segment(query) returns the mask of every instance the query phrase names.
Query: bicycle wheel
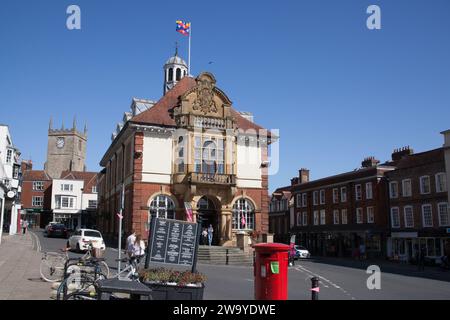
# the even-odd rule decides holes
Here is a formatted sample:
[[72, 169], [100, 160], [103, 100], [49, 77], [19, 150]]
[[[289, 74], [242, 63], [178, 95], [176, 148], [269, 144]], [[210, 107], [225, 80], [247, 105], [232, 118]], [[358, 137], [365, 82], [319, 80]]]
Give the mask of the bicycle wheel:
[[64, 265], [65, 260], [60, 254], [56, 253], [47, 253], [41, 261], [40, 268], [40, 274], [43, 280], [53, 283], [62, 280], [64, 273]]
[[101, 274], [105, 276], [107, 279], [108, 277], [109, 279], [110, 271], [109, 267], [105, 261], [100, 261], [98, 265], [101, 271]]

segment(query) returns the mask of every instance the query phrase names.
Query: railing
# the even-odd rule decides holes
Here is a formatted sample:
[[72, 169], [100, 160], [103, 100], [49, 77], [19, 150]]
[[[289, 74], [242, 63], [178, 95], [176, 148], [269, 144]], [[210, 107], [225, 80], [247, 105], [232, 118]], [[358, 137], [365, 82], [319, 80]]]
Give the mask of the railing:
[[237, 184], [236, 183], [235, 175], [223, 174], [200, 173], [199, 173], [191, 173], [190, 176], [190, 183], [211, 184], [233, 185]]

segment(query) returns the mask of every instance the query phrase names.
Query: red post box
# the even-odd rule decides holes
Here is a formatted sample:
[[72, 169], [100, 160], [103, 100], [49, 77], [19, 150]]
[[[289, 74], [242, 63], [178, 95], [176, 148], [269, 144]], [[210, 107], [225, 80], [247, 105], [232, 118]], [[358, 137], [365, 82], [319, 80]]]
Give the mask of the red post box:
[[288, 254], [289, 246], [284, 244], [272, 243], [263, 243], [254, 245], [255, 253], [254, 275], [255, 279], [254, 283], [255, 295], [255, 300], [287, 300], [288, 296]]

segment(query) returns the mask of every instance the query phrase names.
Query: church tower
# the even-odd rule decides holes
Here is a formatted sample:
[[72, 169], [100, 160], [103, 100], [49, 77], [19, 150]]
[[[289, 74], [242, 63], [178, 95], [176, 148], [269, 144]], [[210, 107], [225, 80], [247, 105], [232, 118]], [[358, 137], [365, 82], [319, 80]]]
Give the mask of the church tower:
[[164, 95], [175, 86], [177, 82], [187, 75], [188, 69], [186, 62], [182, 58], [178, 56], [178, 48], [176, 48], [175, 55], [167, 60], [164, 66]]
[[74, 171], [85, 171], [86, 148], [87, 142], [87, 126], [85, 126], [82, 133], [77, 130], [75, 117], [74, 119], [72, 129], [65, 129], [63, 123], [61, 129], [52, 129], [52, 119], [50, 119], [48, 134], [48, 139], [47, 160], [44, 166], [45, 172], [52, 178], [60, 178], [62, 172], [67, 170]]

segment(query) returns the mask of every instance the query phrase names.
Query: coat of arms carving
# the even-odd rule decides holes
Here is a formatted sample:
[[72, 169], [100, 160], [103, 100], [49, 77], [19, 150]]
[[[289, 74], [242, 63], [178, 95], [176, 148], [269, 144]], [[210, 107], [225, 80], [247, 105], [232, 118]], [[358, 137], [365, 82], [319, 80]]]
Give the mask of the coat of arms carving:
[[210, 79], [204, 78], [200, 78], [202, 79], [198, 79], [197, 86], [195, 90], [197, 96], [193, 104], [193, 110], [200, 110], [203, 114], [213, 113], [217, 113], [218, 110], [215, 102], [214, 101], [214, 92], [213, 94], [214, 83], [209, 80]]

